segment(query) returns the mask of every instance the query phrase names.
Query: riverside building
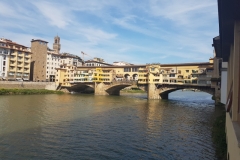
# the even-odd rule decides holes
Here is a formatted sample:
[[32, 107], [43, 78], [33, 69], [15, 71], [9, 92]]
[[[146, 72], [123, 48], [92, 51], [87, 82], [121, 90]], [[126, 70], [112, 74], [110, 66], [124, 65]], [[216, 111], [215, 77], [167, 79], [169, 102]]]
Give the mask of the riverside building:
[[219, 27], [219, 35], [213, 39], [213, 45], [215, 49], [217, 58], [221, 58], [221, 71], [220, 69], [221, 77], [221, 102], [225, 104], [226, 110], [226, 125], [225, 132], [226, 130], [227, 152], [227, 160], [240, 160], [240, 63], [239, 65], [240, 59], [240, 0], [218, 0], [218, 5]]
[[60, 53], [61, 46], [60, 41], [60, 37], [56, 36], [57, 37], [54, 37], [53, 49], [51, 49], [47, 46], [48, 42], [43, 40], [37, 39], [33, 39], [31, 42], [31, 49], [33, 54], [32, 59], [32, 65], [31, 80], [39, 82], [40, 81], [55, 82], [59, 77], [57, 68], [58, 69], [69, 68], [69, 69], [74, 67], [72, 66], [82, 66], [82, 60], [80, 57], [67, 53]]
[[58, 78], [57, 83], [62, 85], [60, 86], [70, 87], [74, 84], [79, 83], [87, 83], [98, 82], [109, 83], [115, 81], [136, 81], [140, 84], [147, 84], [151, 83], [158, 84], [193, 84], [200, 85], [205, 86], [203, 85], [211, 86], [211, 80], [213, 72], [213, 65], [212, 60], [211, 62], [195, 63], [170, 64], [158, 64], [136, 65], [112, 66], [82, 66], [78, 67], [78, 66], [70, 68], [66, 66], [67, 67], [62, 67], [58, 69]]
[[32, 54], [30, 48], [12, 41], [8, 39], [2, 38], [0, 40], [0, 80], [15, 80], [28, 81], [30, 77], [30, 66], [31, 56]]

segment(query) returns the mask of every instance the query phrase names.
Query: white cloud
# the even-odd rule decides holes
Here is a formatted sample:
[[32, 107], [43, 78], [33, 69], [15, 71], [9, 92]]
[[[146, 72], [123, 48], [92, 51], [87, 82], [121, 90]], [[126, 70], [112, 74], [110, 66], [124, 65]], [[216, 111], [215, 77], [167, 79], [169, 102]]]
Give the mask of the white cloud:
[[71, 15], [67, 9], [63, 6], [62, 6], [57, 3], [52, 3], [44, 1], [36, 1], [32, 2], [38, 9], [48, 20], [51, 25], [54, 25], [60, 28], [65, 28], [71, 21]]
[[[156, 0], [150, 0], [150, 7], [149, 5], [150, 10], [150, 14], [151, 14], [155, 16], [160, 16], [171, 20], [177, 23], [184, 25], [191, 24], [197, 17], [199, 21], [199, 19], [202, 14], [209, 16], [212, 14], [217, 13], [212, 11], [217, 10], [213, 8], [216, 7], [216, 2], [207, 0], [202, 0], [201, 2], [194, 0], [189, 1], [179, 0], [160, 0], [162, 1]], [[204, 23], [203, 21], [200, 23]]]
[[216, 2], [205, 0], [200, 1], [194, 0], [189, 1], [177, 0], [152, 0], [148, 1], [126, 0], [95, 0], [87, 1], [81, 0], [77, 1], [73, 0], [58, 0], [46, 1], [48, 0], [34, 1], [25, 0], [17, 1], [7, 0], [0, 3], [0, 18], [4, 23], [0, 23], [0, 31], [2, 35], [15, 41], [29, 46], [32, 38], [40, 38], [49, 41], [49, 47], [52, 47], [53, 38], [57, 33], [61, 38], [62, 51], [68, 52], [81, 56], [80, 52], [83, 51], [94, 57], [100, 57], [104, 59], [108, 62], [117, 61], [124, 61], [141, 64], [159, 61], [161, 63], [183, 61], [189, 62], [194, 61], [207, 61], [212, 54], [212, 38], [218, 34], [217, 27], [217, 9]]
[[6, 17], [12, 17], [16, 15], [16, 14], [13, 8], [9, 5], [3, 2], [0, 2], [0, 15]]

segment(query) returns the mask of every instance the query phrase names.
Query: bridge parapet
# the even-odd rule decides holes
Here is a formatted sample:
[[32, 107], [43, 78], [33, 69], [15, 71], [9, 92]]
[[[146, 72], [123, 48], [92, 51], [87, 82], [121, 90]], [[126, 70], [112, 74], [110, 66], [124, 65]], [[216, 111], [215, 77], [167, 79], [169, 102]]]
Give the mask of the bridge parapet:
[[124, 80], [120, 81], [112, 81], [111, 84], [114, 85], [123, 84], [127, 84], [136, 85], [137, 83], [137, 81], [133, 80]]

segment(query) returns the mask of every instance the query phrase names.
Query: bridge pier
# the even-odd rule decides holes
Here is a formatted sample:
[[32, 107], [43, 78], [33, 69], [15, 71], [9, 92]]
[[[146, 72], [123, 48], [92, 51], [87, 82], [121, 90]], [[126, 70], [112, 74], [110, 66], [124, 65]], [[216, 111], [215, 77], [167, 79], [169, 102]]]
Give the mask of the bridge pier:
[[158, 88], [157, 90], [157, 86], [156, 88], [155, 84], [150, 83], [149, 82], [148, 87], [147, 91], [148, 89], [147, 93], [148, 99], [162, 99], [159, 94], [160, 93]]
[[105, 84], [101, 82], [102, 83], [95, 82], [95, 90], [94, 94], [97, 95], [109, 95], [106, 91], [106, 89], [105, 91], [106, 85]]

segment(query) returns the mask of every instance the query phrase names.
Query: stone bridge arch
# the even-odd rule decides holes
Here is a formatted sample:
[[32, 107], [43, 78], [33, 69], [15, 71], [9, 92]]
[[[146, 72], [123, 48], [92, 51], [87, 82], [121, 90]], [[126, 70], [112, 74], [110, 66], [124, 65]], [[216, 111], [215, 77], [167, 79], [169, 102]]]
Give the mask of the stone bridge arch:
[[131, 86], [135, 84], [134, 81], [114, 81], [116, 82], [106, 83], [95, 83], [95, 95], [120, 95], [120, 90], [121, 90], [127, 87]]
[[94, 85], [89, 83], [90, 84], [86, 83], [73, 83], [72, 86], [67, 88], [69, 92], [74, 92], [89, 93], [93, 93], [94, 91]]
[[210, 86], [205, 86], [189, 85], [159, 85], [161, 86], [156, 86], [156, 89], [159, 91], [155, 91], [157, 95], [158, 94], [160, 95], [159, 99], [168, 99], [169, 92], [170, 93], [178, 90], [189, 89], [198, 90], [204, 92], [205, 92], [212, 95], [213, 96], [215, 96], [215, 88], [211, 88]]

